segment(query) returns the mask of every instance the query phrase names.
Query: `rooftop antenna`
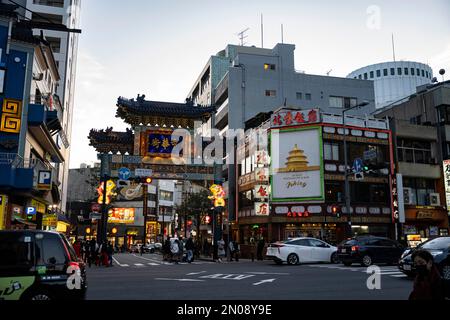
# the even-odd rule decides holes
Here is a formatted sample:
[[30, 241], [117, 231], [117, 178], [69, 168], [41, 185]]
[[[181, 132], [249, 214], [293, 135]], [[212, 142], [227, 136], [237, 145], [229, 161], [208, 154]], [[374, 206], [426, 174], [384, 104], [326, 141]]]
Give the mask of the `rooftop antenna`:
[[263, 18], [263, 14], [261, 14], [261, 47], [264, 48], [264, 33]]
[[245, 45], [244, 38], [245, 40], [248, 36], [247, 37], [246, 32], [251, 28], [246, 28], [246, 29], [242, 31], [237, 34], [240, 40], [240, 46], [244, 46]]
[[326, 71], [327, 76], [331, 75], [329, 74], [334, 70], [332, 69], [330, 70], [327, 72]]
[[394, 62], [396, 62], [395, 51], [395, 44], [394, 39], [394, 35], [392, 32], [392, 42], [393, 58]]
[[283, 24], [281, 24], [281, 43], [284, 44], [284, 31]]

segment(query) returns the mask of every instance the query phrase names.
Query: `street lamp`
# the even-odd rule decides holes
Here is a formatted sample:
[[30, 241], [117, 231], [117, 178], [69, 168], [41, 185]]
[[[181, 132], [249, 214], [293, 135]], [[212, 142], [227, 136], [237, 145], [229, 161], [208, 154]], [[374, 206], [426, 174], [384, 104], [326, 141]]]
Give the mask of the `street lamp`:
[[345, 201], [346, 211], [349, 216], [347, 231], [351, 238], [352, 233], [351, 229], [352, 225], [351, 214], [351, 207], [350, 209], [351, 203], [350, 193], [349, 178], [349, 173], [347, 172], [348, 164], [347, 138], [345, 113], [349, 111], [363, 107], [369, 105], [368, 101], [365, 100], [360, 103], [356, 105], [342, 110], [343, 126], [344, 155], [344, 159], [345, 171], [344, 169], [345, 177]]

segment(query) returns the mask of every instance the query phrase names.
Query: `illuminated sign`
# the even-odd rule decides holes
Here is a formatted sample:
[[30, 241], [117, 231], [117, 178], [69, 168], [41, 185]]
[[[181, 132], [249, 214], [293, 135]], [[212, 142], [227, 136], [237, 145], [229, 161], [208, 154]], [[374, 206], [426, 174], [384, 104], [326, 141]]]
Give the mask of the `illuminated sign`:
[[142, 134], [141, 139], [141, 154], [145, 156], [156, 157], [162, 157], [166, 158], [171, 157], [171, 155], [173, 148], [183, 141], [183, 137], [172, 137], [173, 129], [160, 129], [158, 130], [148, 130]]
[[44, 215], [43, 217], [42, 224], [43, 226], [56, 228], [58, 222], [56, 214], [51, 214], [47, 215]]
[[37, 211], [35, 207], [27, 207], [26, 210], [26, 214], [29, 215], [36, 215]]
[[208, 197], [209, 199], [213, 200], [214, 204], [214, 207], [225, 207], [225, 201], [224, 199], [225, 195], [225, 191], [224, 191], [222, 186], [215, 184], [210, 187], [211, 194], [213, 195]]
[[268, 182], [269, 180], [269, 169], [267, 168], [256, 168], [255, 173], [255, 178], [257, 182]]
[[256, 185], [254, 190], [255, 192], [255, 198], [260, 199], [268, 199], [270, 194], [270, 187], [267, 185]]
[[135, 218], [135, 208], [114, 208], [110, 210], [109, 209], [108, 218], [108, 223], [121, 224], [134, 224]]
[[6, 221], [5, 223], [6, 216], [6, 212], [8, 197], [5, 195], [0, 195], [0, 230], [3, 230], [6, 226]]
[[[106, 184], [106, 200], [105, 204], [110, 204], [113, 196], [116, 194], [113, 192], [116, 186], [114, 182], [112, 180], [108, 180]], [[99, 196], [98, 198], [98, 202], [99, 204], [103, 204], [104, 190], [104, 183], [101, 183], [97, 190]]]

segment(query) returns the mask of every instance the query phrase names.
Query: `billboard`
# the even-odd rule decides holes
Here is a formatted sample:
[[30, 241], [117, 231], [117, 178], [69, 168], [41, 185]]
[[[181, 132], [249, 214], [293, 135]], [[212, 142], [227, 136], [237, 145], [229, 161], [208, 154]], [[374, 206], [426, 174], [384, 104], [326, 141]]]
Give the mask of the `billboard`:
[[135, 220], [135, 208], [114, 208], [108, 211], [108, 223], [119, 224], [134, 224]]
[[273, 202], [295, 201], [318, 202], [324, 202], [325, 198], [324, 193], [324, 172], [323, 159], [322, 132], [321, 127], [307, 127], [292, 129], [272, 130], [270, 138], [271, 140], [271, 194]]

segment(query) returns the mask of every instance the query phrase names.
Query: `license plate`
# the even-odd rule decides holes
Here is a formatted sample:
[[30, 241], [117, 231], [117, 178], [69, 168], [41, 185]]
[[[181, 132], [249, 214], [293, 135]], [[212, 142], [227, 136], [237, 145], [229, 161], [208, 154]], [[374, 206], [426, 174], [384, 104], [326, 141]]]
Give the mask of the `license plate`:
[[411, 265], [405, 265], [407, 264], [403, 265], [403, 269], [407, 271], [411, 271], [412, 267], [411, 269]]
[[342, 254], [343, 253], [346, 253], [347, 251], [347, 249], [341, 249]]

